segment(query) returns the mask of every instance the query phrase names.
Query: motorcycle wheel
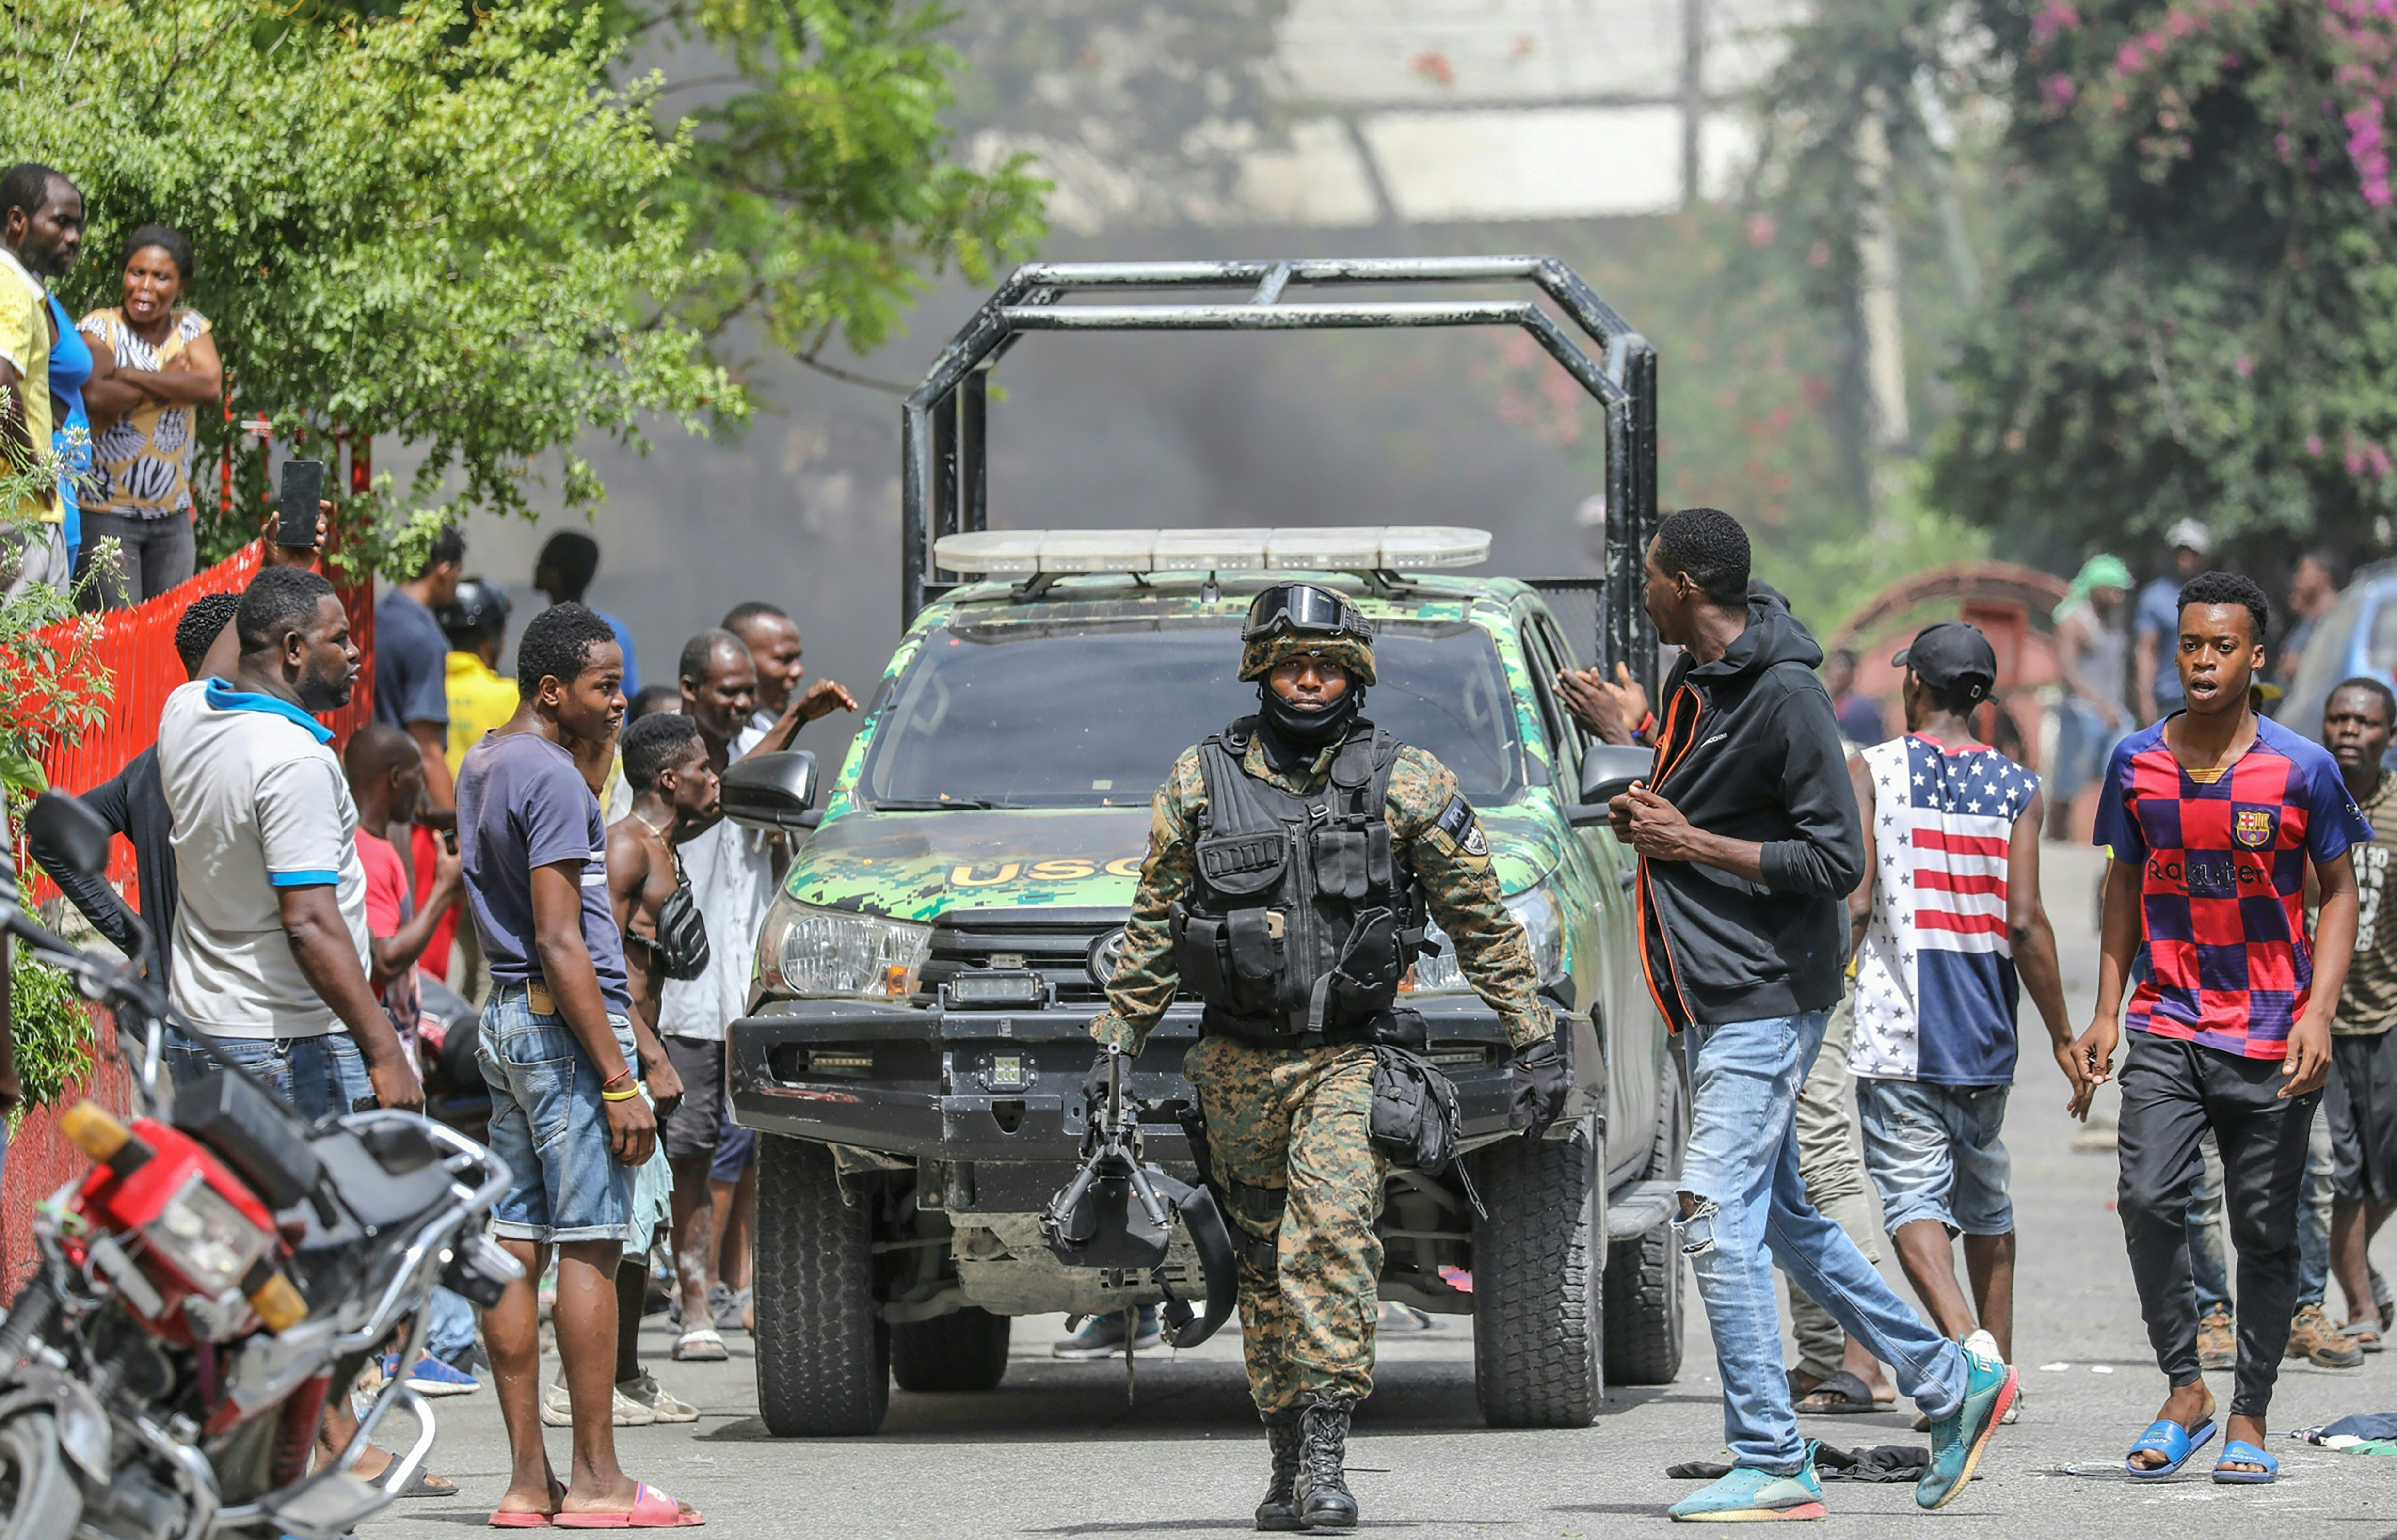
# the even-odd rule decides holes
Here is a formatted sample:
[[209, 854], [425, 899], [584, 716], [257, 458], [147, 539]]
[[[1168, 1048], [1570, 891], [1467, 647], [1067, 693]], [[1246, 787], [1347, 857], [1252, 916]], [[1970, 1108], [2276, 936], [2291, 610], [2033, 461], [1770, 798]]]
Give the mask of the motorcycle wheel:
[[71, 1540], [80, 1522], [83, 1507], [80, 1488], [60, 1450], [52, 1413], [47, 1407], [28, 1407], [0, 1418], [0, 1534], [7, 1540]]

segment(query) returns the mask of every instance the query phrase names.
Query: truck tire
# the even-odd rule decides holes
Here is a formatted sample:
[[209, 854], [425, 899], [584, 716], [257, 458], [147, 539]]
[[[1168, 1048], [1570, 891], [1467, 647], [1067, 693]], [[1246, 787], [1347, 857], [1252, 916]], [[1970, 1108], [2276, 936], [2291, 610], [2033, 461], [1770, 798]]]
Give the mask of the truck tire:
[[1474, 1225], [1474, 1328], [1476, 1394], [1486, 1423], [1502, 1427], [1581, 1427], [1595, 1420], [1603, 1393], [1602, 1279], [1605, 1265], [1605, 1194], [1592, 1123], [1585, 1118], [1570, 1139], [1508, 1139], [1476, 1155], [1475, 1179], [1490, 1215]]
[[997, 1389], [1007, 1369], [1012, 1319], [971, 1306], [931, 1319], [893, 1324], [891, 1329], [890, 1362], [893, 1378], [901, 1390], [924, 1393], [984, 1393]]
[[83, 1517], [81, 1490], [59, 1443], [53, 1415], [46, 1404], [21, 1408], [0, 1420], [0, 1533], [12, 1540], [72, 1540]]
[[831, 1152], [818, 1144], [765, 1134], [760, 1140], [757, 1215], [754, 1244], [757, 1321], [755, 1343], [759, 1409], [769, 1432], [777, 1437], [834, 1437], [872, 1434], [885, 1417], [889, 1403], [890, 1332], [873, 1295], [870, 1211], [843, 1202]]
[[[1619, 1244], [1609, 1259], [1605, 1280], [1605, 1360], [1609, 1377], [1616, 1384], [1638, 1386], [1667, 1385], [1677, 1379], [1683, 1355], [1684, 1320], [1682, 1292], [1684, 1268], [1677, 1235], [1668, 1222], [1659, 1224], [1634, 1241]], [[1649, 1180], [1678, 1179], [1688, 1135], [1689, 1117], [1685, 1084], [1678, 1071], [1679, 1056], [1675, 1054], [1662, 1088], [1659, 1127], [1648, 1173]]]

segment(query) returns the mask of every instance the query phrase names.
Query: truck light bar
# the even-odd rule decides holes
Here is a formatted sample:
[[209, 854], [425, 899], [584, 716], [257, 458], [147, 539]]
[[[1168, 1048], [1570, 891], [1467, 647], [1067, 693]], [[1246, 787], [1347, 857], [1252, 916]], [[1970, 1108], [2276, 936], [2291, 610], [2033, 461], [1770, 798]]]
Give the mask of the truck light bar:
[[1488, 559], [1493, 537], [1485, 530], [1450, 527], [1356, 527], [1312, 529], [1239, 529], [1184, 530], [986, 530], [942, 535], [935, 542], [935, 563], [946, 570], [991, 575], [1118, 572], [1295, 570], [1409, 570], [1475, 566]]

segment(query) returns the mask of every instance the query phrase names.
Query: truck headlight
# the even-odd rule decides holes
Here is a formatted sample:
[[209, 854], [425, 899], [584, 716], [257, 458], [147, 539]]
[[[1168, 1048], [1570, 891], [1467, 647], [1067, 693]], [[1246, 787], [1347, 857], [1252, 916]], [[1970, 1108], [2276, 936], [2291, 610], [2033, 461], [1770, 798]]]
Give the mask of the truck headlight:
[[[1564, 976], [1564, 932], [1560, 910], [1544, 883], [1505, 899], [1504, 905], [1524, 930], [1541, 986], [1558, 984]], [[1427, 925], [1427, 938], [1440, 943], [1440, 953], [1420, 958], [1414, 963], [1409, 992], [1416, 994], [1453, 994], [1469, 992], [1472, 986], [1464, 972], [1450, 937], [1435, 923]]]
[[812, 906], [783, 896], [771, 906], [759, 938], [759, 972], [766, 990], [786, 998], [824, 997], [904, 999], [917, 992], [920, 970], [931, 951], [931, 927], [868, 914]]

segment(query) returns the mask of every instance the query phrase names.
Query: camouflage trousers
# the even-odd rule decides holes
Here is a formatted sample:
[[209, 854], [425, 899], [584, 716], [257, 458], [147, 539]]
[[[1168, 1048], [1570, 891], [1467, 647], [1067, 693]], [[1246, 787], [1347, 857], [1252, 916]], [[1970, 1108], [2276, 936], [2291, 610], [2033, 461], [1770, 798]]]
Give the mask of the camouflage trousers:
[[[1184, 1070], [1200, 1098], [1215, 1176], [1233, 1196], [1228, 1217], [1237, 1231], [1273, 1243], [1275, 1266], [1269, 1271], [1244, 1252], [1239, 1273], [1239, 1301], [1252, 1399], [1265, 1416], [1294, 1410], [1324, 1395], [1363, 1399], [1371, 1391], [1382, 1245], [1376, 1231], [1388, 1161], [1369, 1144], [1373, 1050], [1359, 1046], [1275, 1050], [1252, 1047], [1226, 1037], [1209, 1037], [1189, 1052]], [[1284, 1193], [1279, 1215], [1260, 1194], [1242, 1201], [1241, 1187]]]

